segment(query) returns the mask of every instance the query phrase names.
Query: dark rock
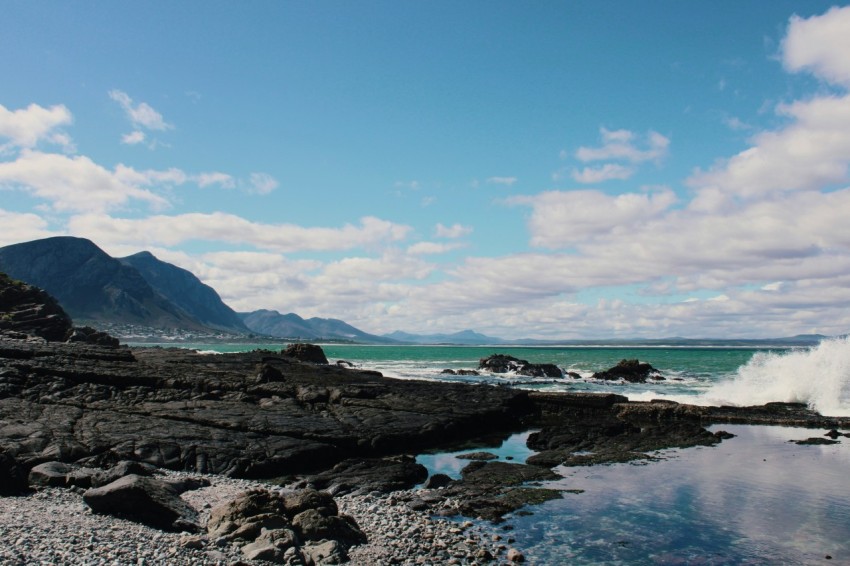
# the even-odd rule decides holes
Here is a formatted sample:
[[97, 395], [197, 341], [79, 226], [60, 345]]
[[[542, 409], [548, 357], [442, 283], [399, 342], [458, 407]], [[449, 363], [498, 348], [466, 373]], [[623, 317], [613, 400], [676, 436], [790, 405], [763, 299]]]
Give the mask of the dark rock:
[[567, 372], [567, 376], [573, 379], [582, 379], [582, 377], [579, 373], [573, 372]]
[[23, 466], [10, 454], [0, 447], [0, 496], [10, 496], [22, 494], [28, 492], [28, 479], [27, 474]]
[[456, 458], [466, 460], [478, 460], [482, 461], [499, 459], [497, 455], [487, 452], [471, 452], [457, 455]]
[[835, 429], [832, 429], [823, 435], [833, 439], [834, 440], [841, 436], [845, 436], [837, 430]]
[[84, 501], [94, 512], [118, 516], [164, 530], [197, 532], [199, 528], [197, 512], [179, 497], [177, 490], [167, 482], [153, 478], [131, 474], [104, 486], [90, 489], [83, 494]]
[[68, 342], [78, 342], [114, 348], [119, 347], [120, 343], [118, 339], [113, 337], [106, 332], [102, 332], [90, 327], [86, 326], [84, 327], [75, 327], [67, 339]]
[[156, 472], [156, 467], [142, 462], [124, 460], [117, 463], [109, 469], [96, 472], [92, 478], [92, 487], [99, 487], [110, 483], [128, 475], [134, 474], [140, 476], [151, 476]]
[[449, 485], [452, 481], [451, 477], [445, 474], [438, 473], [431, 476], [427, 479], [423, 487], [427, 489], [437, 489]]
[[292, 520], [292, 525], [304, 540], [318, 541], [332, 539], [342, 542], [347, 545], [353, 545], [367, 542], [366, 537], [351, 518], [346, 516], [327, 516], [314, 509], [308, 509], [296, 515]]
[[326, 490], [335, 495], [354, 492], [367, 493], [375, 491], [385, 493], [402, 489], [409, 489], [423, 482], [428, 476], [427, 469], [408, 457], [386, 459], [349, 459], [338, 464], [330, 470], [306, 478], [296, 486], [301, 487], [311, 486], [317, 489]]
[[313, 344], [298, 343], [288, 345], [282, 353], [285, 356], [293, 358], [303, 362], [327, 365], [328, 361], [321, 347]]
[[210, 536], [227, 544], [233, 543], [242, 544], [243, 555], [250, 560], [264, 560], [279, 563], [289, 563], [287, 556], [293, 553], [307, 557], [315, 563], [335, 563], [331, 560], [347, 560], [346, 549], [351, 545], [364, 543], [367, 539], [352, 518], [338, 515], [336, 502], [327, 494], [309, 490], [299, 492], [280, 494], [265, 490], [254, 490], [243, 493], [233, 500], [212, 509], [207, 527]]
[[28, 335], [37, 336], [49, 341], [64, 341], [71, 332], [72, 328], [72, 321], [56, 300], [44, 291], [34, 286], [13, 279], [4, 273], [0, 273], [0, 330], [20, 333]]
[[730, 439], [735, 437], [736, 435], [733, 434], [723, 430], [719, 430], [713, 433], [718, 438], [722, 440]]
[[479, 369], [488, 371], [499, 374], [511, 372], [515, 372], [516, 374], [534, 377], [546, 377], [559, 378], [563, 376], [562, 370], [557, 366], [553, 364], [533, 364], [525, 360], [519, 359], [512, 356], [501, 354], [494, 354], [486, 358], [479, 359]]
[[808, 439], [800, 440], [796, 440], [788, 441], [794, 443], [798, 445], [829, 445], [841, 443], [837, 440], [832, 440], [824, 438], [818, 437], [813, 437]]
[[649, 378], [660, 380], [665, 379], [650, 364], [641, 362], [636, 359], [627, 360], [623, 359], [615, 366], [605, 371], [593, 373], [593, 379], [610, 380], [623, 380], [634, 383], [643, 383]]
[[466, 484], [507, 486], [508, 485], [516, 485], [531, 481], [555, 480], [561, 477], [547, 468], [529, 465], [501, 462], [477, 462], [471, 463], [461, 470], [462, 479]]
[[37, 465], [30, 470], [28, 478], [29, 485], [33, 487], [67, 487], [69, 474], [71, 474], [75, 467], [65, 463], [53, 461]]

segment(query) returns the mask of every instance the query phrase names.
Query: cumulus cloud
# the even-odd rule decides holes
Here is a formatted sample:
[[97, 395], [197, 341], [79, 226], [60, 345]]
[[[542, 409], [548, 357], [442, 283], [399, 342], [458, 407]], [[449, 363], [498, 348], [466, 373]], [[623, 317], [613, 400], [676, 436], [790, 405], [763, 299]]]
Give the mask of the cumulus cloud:
[[190, 213], [171, 216], [159, 215], [139, 219], [115, 218], [101, 214], [78, 215], [70, 219], [68, 225], [71, 233], [81, 235], [87, 234], [94, 239], [114, 243], [135, 243], [147, 245], [175, 246], [184, 242], [200, 240], [250, 245], [262, 249], [280, 252], [348, 250], [359, 247], [368, 247], [400, 241], [406, 238], [412, 228], [373, 217], [363, 217], [358, 225], [347, 224], [340, 228], [304, 227], [292, 224], [266, 224], [253, 222], [238, 216], [219, 212], [210, 214]]
[[435, 237], [453, 239], [463, 237], [472, 233], [473, 229], [472, 227], [463, 225], [456, 223], [451, 226], [446, 226], [441, 223], [439, 223], [435, 226], [434, 233]]
[[452, 243], [420, 242], [408, 247], [407, 252], [412, 255], [433, 255], [445, 253], [459, 248], [461, 244]]
[[599, 147], [590, 147], [582, 146], [575, 152], [575, 157], [582, 162], [597, 161], [625, 161], [633, 163], [639, 163], [659, 160], [667, 155], [670, 139], [654, 131], [647, 132], [646, 138], [645, 149], [639, 148], [636, 144], [639, 140], [637, 135], [631, 131], [622, 129], [612, 131], [601, 127], [600, 132], [603, 144]]
[[636, 171], [634, 167], [629, 167], [617, 164], [606, 164], [599, 167], [587, 167], [581, 170], [574, 169], [572, 173], [572, 178], [576, 181], [583, 184], [593, 184], [615, 179], [620, 180], [625, 180], [633, 176]]
[[16, 188], [23, 188], [38, 197], [47, 200], [56, 211], [103, 211], [124, 205], [131, 200], [138, 200], [155, 207], [163, 207], [167, 205], [166, 199], [138, 186], [142, 184], [150, 184], [147, 180], [150, 176], [121, 166], [111, 171], [95, 163], [85, 155], [72, 157], [26, 149], [13, 161], [0, 163], [0, 185]]
[[144, 128], [157, 131], [162, 131], [173, 129], [173, 125], [166, 122], [161, 114], [145, 102], [141, 102], [134, 105], [132, 98], [126, 92], [115, 89], [108, 92], [109, 97], [120, 105], [123, 109], [127, 117], [135, 128]]
[[11, 111], [4, 106], [0, 104], [0, 138], [8, 138], [8, 142], [0, 145], [0, 154], [13, 148], [35, 148], [38, 143], [42, 141], [62, 146], [65, 150], [70, 152], [74, 151], [73, 143], [68, 135], [56, 129], [62, 126], [70, 125], [73, 119], [70, 111], [63, 105], [55, 105], [47, 108], [31, 103], [27, 108]]
[[630, 193], [614, 196], [597, 191], [548, 191], [532, 197], [517, 197], [507, 200], [509, 204], [531, 205], [532, 209], [529, 225], [532, 246], [552, 248], [566, 248], [591, 238], [613, 232], [629, 234], [638, 226], [652, 219], [670, 208], [676, 201], [676, 195], [668, 188], [657, 192], [646, 194]]
[[803, 19], [795, 15], [791, 18], [787, 33], [782, 43], [782, 57], [785, 68], [792, 72], [807, 70], [819, 77], [832, 83], [850, 87], [850, 7], [833, 7], [822, 15]]
[[8, 245], [21, 242], [50, 237], [58, 234], [51, 232], [48, 228], [48, 224], [46, 220], [40, 216], [32, 213], [19, 213], [0, 209], [0, 226], [4, 226], [0, 233], [0, 246]]

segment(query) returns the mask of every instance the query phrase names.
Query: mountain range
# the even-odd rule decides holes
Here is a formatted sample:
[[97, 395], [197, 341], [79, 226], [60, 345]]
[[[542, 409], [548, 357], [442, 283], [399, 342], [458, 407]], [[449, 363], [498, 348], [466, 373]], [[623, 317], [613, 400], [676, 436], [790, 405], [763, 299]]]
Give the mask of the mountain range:
[[533, 345], [582, 345], [650, 346], [673, 345], [701, 346], [736, 345], [813, 345], [825, 337], [817, 334], [765, 340], [723, 340], [678, 338], [592, 341], [584, 340], [506, 340], [469, 330], [448, 334], [417, 335], [399, 331], [381, 336], [366, 333], [338, 319], [326, 318], [305, 319], [293, 313], [282, 314], [277, 311], [263, 309], [247, 313], [237, 313], [223, 302], [217, 292], [188, 271], [158, 259], [146, 251], [122, 258], [113, 258], [88, 239], [74, 237], [53, 237], [0, 248], [0, 272], [43, 289], [53, 296], [73, 319], [93, 325], [132, 325], [140, 327], [238, 335], [248, 338], [252, 335], [293, 340], [334, 341], [379, 344]]

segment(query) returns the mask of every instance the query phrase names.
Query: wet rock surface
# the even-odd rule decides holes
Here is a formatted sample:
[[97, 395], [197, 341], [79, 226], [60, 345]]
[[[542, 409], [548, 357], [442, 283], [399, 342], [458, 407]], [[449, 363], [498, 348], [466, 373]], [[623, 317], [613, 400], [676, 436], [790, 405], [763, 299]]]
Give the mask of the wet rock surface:
[[553, 364], [536, 364], [504, 354], [495, 354], [479, 360], [479, 370], [483, 370], [498, 374], [513, 372], [519, 375], [534, 377], [545, 377], [558, 378], [563, 376], [562, 370], [557, 366]]
[[666, 379], [658, 371], [649, 364], [635, 359], [622, 359], [616, 366], [604, 371], [594, 373], [592, 379], [610, 380], [617, 381], [622, 380], [633, 383], [644, 383], [647, 379], [660, 380]]

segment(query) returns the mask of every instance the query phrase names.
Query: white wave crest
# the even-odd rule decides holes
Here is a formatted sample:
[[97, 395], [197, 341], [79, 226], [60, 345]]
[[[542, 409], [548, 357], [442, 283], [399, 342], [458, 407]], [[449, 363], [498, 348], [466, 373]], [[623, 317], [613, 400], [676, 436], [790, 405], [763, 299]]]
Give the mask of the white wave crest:
[[763, 404], [769, 402], [790, 402], [805, 403], [812, 409], [823, 415], [834, 416], [850, 416], [850, 336], [841, 338], [827, 339], [812, 348], [781, 353], [763, 352], [755, 354], [749, 362], [739, 368], [734, 378], [718, 383], [701, 395], [700, 404], [745, 406]]

